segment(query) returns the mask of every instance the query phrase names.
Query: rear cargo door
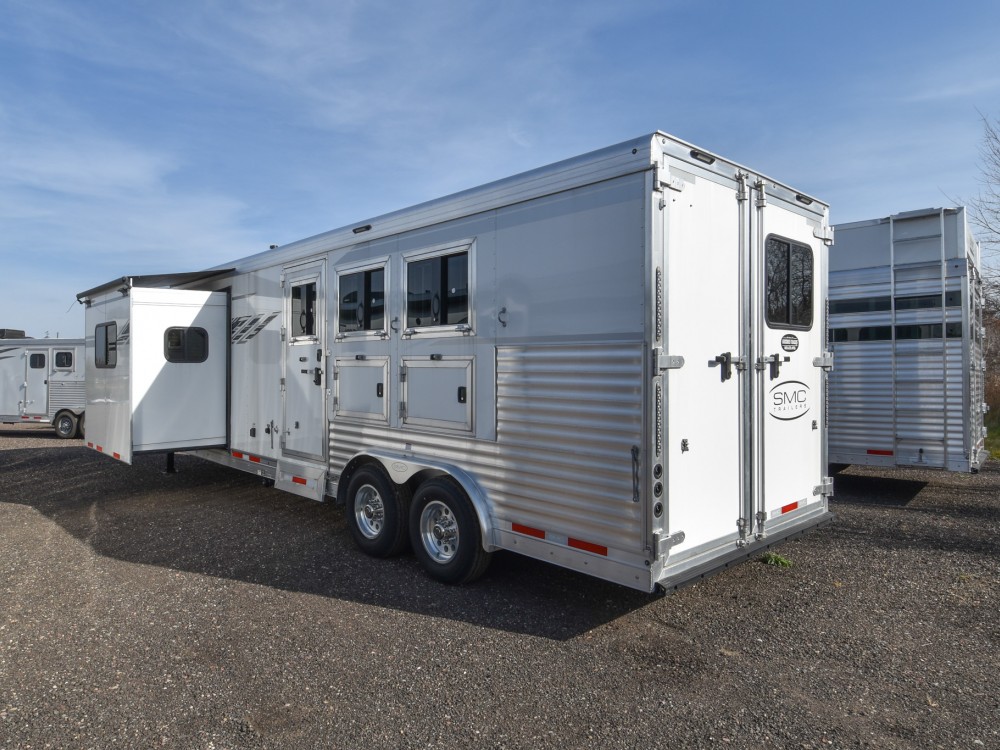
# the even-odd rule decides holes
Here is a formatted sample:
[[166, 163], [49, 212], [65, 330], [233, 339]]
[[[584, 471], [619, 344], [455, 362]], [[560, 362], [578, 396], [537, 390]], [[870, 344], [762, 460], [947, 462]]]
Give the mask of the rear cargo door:
[[690, 172], [687, 164], [670, 165], [671, 180], [676, 189], [663, 189], [665, 248], [662, 267], [664, 318], [664, 347], [660, 370], [666, 392], [662, 437], [666, 459], [667, 533], [674, 542], [670, 552], [673, 559], [695, 556], [710, 549], [735, 543], [738, 537], [743, 478], [742, 451], [741, 386], [745, 373], [740, 368], [742, 315], [741, 310], [741, 254], [746, 248], [741, 238], [743, 202], [737, 200], [736, 182]]
[[24, 399], [22, 405], [22, 415], [27, 416], [46, 416], [48, 407], [48, 377], [50, 365], [49, 358], [49, 352], [47, 348], [28, 348], [25, 353], [25, 380]]
[[325, 259], [285, 268], [283, 279], [285, 322], [283, 385], [283, 418], [282, 455], [323, 461], [327, 450], [326, 383], [326, 369], [324, 348], [326, 296], [325, 291]]
[[753, 519], [757, 535], [783, 520], [790, 520], [812, 504], [825, 500], [815, 492], [824, 477], [825, 373], [815, 360], [822, 357], [826, 344], [825, 311], [825, 241], [813, 235], [817, 222], [775, 196], [768, 195], [766, 183], [759, 179], [754, 187], [754, 257], [756, 314], [754, 323], [755, 369], [753, 398], [755, 427], [756, 511]]

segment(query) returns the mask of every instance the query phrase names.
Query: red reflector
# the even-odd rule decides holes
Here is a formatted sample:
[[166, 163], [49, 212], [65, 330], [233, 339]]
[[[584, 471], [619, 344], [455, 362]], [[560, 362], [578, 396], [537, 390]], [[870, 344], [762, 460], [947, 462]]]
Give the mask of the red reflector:
[[882, 450], [870, 449], [866, 451], [868, 455], [891, 456], [893, 455], [893, 451], [889, 450]]
[[512, 523], [512, 531], [518, 533], [542, 539], [545, 539], [545, 531], [517, 523]]
[[89, 448], [93, 448], [95, 447], [93, 443], [92, 442], [88, 442], [87, 444]]
[[781, 507], [781, 513], [783, 514], [795, 510], [799, 507], [799, 502], [794, 502], [787, 505]]
[[608, 552], [607, 547], [572, 538], [568, 538], [568, 546], [597, 554], [606, 556]]
[[252, 456], [248, 456], [248, 460], [252, 462], [258, 463], [262, 460], [258, 457]]
[[298, 484], [302, 485], [306, 485], [308, 481], [304, 478], [293, 476], [292, 478], [292, 482]]
[[243, 453], [241, 452], [236, 451], [232, 451], [232, 455], [233, 457], [242, 459], [243, 457]]
[[104, 451], [103, 447], [99, 446], [96, 446], [96, 450], [99, 452], [103, 452]]
[[121, 460], [120, 459], [121, 457], [119, 453], [116, 452], [112, 454], [113, 456], [113, 458]]

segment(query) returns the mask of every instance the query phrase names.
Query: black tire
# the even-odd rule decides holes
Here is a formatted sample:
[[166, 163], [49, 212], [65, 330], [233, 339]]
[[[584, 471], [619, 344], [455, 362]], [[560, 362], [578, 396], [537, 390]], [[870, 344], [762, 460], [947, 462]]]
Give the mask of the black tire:
[[401, 553], [408, 542], [407, 526], [411, 492], [406, 486], [395, 485], [380, 468], [366, 465], [355, 472], [349, 483], [345, 500], [346, 522], [354, 541], [363, 552], [375, 557], [388, 557]]
[[63, 439], [67, 439], [75, 437], [78, 426], [77, 417], [71, 412], [64, 411], [57, 414], [52, 423], [57, 437]]
[[414, 494], [410, 510], [410, 539], [415, 555], [429, 576], [446, 584], [462, 584], [477, 580], [486, 570], [493, 555], [483, 548], [479, 521], [471, 502], [462, 488], [451, 477], [436, 477], [423, 482]]
[[81, 439], [85, 438], [85, 413], [81, 413], [79, 417], [77, 429], [77, 437]]

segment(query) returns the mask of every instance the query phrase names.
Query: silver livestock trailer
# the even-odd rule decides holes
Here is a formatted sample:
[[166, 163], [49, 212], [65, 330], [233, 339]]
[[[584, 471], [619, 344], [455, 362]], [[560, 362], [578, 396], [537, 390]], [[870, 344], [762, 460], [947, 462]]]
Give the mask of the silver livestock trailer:
[[977, 470], [985, 459], [984, 328], [979, 244], [970, 231], [965, 207], [926, 209], [836, 226], [836, 241], [830, 252], [829, 346], [835, 351], [836, 367], [830, 378], [829, 431], [830, 459], [832, 463], [931, 467], [965, 472]]
[[24, 338], [12, 339], [0, 338], [0, 423], [47, 423], [52, 425], [60, 438], [72, 438], [83, 433], [86, 401], [85, 388], [85, 355], [83, 339], [36, 339]]
[[812, 197], [659, 131], [560, 163], [293, 243], [204, 272], [122, 278], [78, 295], [85, 305], [88, 352], [88, 446], [128, 463], [136, 453], [184, 451], [273, 480], [277, 487], [318, 501], [333, 496], [345, 504], [349, 530], [361, 549], [375, 556], [392, 555], [409, 543], [428, 574], [445, 582], [466, 582], [482, 573], [493, 550], [506, 549], [645, 591], [675, 587], [739, 560], [829, 518], [824, 409], [828, 357], [824, 324], [829, 208]]

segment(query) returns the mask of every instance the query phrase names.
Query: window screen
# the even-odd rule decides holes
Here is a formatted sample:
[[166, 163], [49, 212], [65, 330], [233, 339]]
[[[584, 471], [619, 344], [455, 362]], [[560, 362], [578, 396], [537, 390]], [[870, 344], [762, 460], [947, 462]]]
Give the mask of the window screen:
[[104, 369], [117, 367], [117, 324], [113, 322], [97, 325], [95, 329], [95, 367]]
[[293, 338], [316, 336], [316, 328], [315, 317], [317, 293], [317, 282], [310, 282], [292, 286], [291, 293], [291, 316], [290, 327]]
[[200, 363], [206, 361], [208, 354], [208, 334], [205, 329], [198, 327], [172, 327], [167, 329], [164, 334], [164, 356], [167, 361], [173, 363]]
[[338, 325], [340, 333], [375, 330], [383, 330], [385, 326], [384, 305], [384, 269], [380, 268], [356, 273], [347, 274], [340, 276]]
[[467, 324], [469, 320], [468, 261], [468, 251], [410, 262], [407, 265], [407, 327], [414, 327]]
[[73, 366], [73, 351], [60, 351], [55, 353], [55, 367], [58, 369], [71, 369]]
[[769, 326], [779, 328], [793, 328], [806, 329], [811, 328], [813, 319], [813, 254], [809, 247], [769, 236], [766, 242], [765, 258], [766, 270], [766, 318]]
[[45, 366], [45, 355], [41, 353], [32, 353], [29, 358], [29, 367], [32, 369], [43, 369]]

